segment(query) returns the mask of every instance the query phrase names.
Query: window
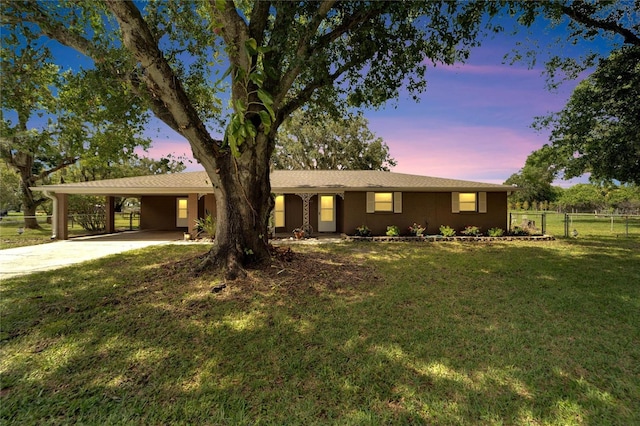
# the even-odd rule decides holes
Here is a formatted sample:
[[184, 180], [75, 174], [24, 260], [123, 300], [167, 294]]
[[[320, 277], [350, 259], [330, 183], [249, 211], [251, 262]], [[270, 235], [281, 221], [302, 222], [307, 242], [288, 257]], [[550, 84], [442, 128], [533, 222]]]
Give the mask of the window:
[[366, 212], [369, 213], [381, 212], [386, 213], [402, 213], [402, 192], [366, 192]]
[[374, 198], [374, 210], [378, 212], [393, 212], [393, 193], [375, 193]]
[[476, 201], [477, 195], [476, 193], [459, 193], [459, 208], [460, 212], [475, 212], [477, 209], [477, 205]]
[[452, 213], [470, 212], [485, 213], [487, 212], [487, 192], [468, 193], [453, 192], [451, 197], [452, 205]]
[[275, 197], [274, 218], [274, 222], [275, 227], [285, 227], [285, 195], [279, 195]]
[[178, 202], [177, 213], [177, 218], [180, 219], [187, 219], [188, 215], [188, 199], [186, 198], [180, 198], [176, 201]]

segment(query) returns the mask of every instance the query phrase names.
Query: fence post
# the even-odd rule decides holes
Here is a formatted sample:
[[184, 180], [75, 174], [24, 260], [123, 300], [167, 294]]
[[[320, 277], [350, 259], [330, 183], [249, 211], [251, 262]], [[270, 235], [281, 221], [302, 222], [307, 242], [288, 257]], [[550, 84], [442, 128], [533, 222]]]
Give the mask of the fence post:
[[546, 213], [543, 212], [541, 216], [542, 228], [542, 234], [545, 235], [546, 235]]
[[131, 231], [133, 230], [132, 226], [133, 216], [133, 212], [130, 212], [129, 225], [129, 230]]
[[567, 213], [565, 213], [565, 218], [564, 222], [565, 222], [564, 230], [565, 238], [568, 238], [569, 236], [569, 214]]
[[626, 235], [626, 237], [629, 237], [629, 216], [626, 216], [625, 219]]
[[508, 231], [506, 232], [510, 233], [512, 232], [511, 227], [512, 221], [512, 217], [513, 213], [511, 212], [510, 211], [509, 216]]

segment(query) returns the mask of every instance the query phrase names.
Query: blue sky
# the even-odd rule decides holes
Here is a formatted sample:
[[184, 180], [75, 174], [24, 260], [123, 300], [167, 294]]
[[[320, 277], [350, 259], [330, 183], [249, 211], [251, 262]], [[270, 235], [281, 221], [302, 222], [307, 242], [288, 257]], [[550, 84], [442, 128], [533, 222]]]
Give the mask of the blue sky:
[[[388, 144], [391, 156], [398, 161], [392, 172], [417, 174], [496, 183], [502, 183], [512, 174], [520, 169], [531, 152], [543, 146], [548, 140], [548, 132], [539, 132], [530, 127], [535, 117], [559, 111], [567, 101], [577, 81], [564, 82], [555, 92], [546, 89], [546, 77], [543, 73], [543, 62], [557, 47], [556, 38], [563, 30], [550, 30], [541, 25], [528, 34], [511, 35], [505, 34], [485, 40], [482, 46], [474, 50], [469, 60], [464, 64], [430, 67], [427, 73], [428, 88], [417, 104], [407, 93], [401, 93], [400, 99], [391, 102], [381, 109], [364, 111], [371, 130]], [[148, 133], [154, 140], [149, 156], [159, 156], [172, 153], [192, 158], [189, 144], [168, 128]], [[538, 65], [530, 70], [526, 63], [504, 64], [504, 56], [515, 48], [517, 41], [524, 42], [528, 40], [540, 48]], [[604, 42], [597, 46], [592, 45], [562, 46], [571, 55], [578, 55], [591, 48], [606, 52], [609, 48]], [[202, 170], [201, 166], [194, 161], [187, 170]], [[557, 181], [562, 187], [582, 180]]]
[[[371, 130], [388, 144], [391, 156], [399, 163], [391, 171], [496, 183], [501, 183], [523, 166], [528, 155], [548, 142], [548, 132], [538, 132], [530, 127], [535, 117], [559, 111], [565, 104], [578, 81], [564, 82], [557, 91], [549, 91], [546, 87], [546, 78], [543, 74], [543, 60], [562, 48], [562, 54], [575, 57], [594, 49], [606, 54], [611, 48], [612, 40], [599, 39], [598, 43], [584, 42], [573, 45], [558, 42], [558, 37], [563, 38], [563, 26], [549, 28], [545, 22], [539, 22], [527, 31], [521, 29], [514, 35], [508, 31], [484, 40], [482, 46], [473, 50], [470, 59], [464, 64], [430, 67], [426, 75], [428, 87], [418, 104], [405, 92], [381, 109], [364, 111]], [[171, 154], [191, 159], [187, 170], [203, 170], [193, 159], [188, 141], [155, 119], [150, 125], [146, 135], [154, 141], [146, 155], [155, 158]], [[504, 56], [517, 47], [517, 43], [524, 43], [525, 47], [538, 49], [538, 65], [530, 70], [525, 63], [504, 64]], [[90, 66], [86, 59], [76, 52], [62, 47], [56, 54], [61, 63]], [[563, 187], [582, 180], [558, 181]]]

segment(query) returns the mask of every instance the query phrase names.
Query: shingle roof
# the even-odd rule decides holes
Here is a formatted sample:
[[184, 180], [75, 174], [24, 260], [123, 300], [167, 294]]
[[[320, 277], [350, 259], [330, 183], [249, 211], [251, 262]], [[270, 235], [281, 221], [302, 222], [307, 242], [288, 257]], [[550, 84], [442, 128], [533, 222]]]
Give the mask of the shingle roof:
[[[379, 171], [308, 170], [280, 171], [271, 172], [271, 181], [272, 191], [281, 193], [331, 191], [367, 191], [379, 190], [444, 192], [453, 191], [487, 191], [502, 192], [513, 191], [515, 187], [493, 184], [425, 176]], [[182, 194], [193, 193], [213, 193], [213, 188], [205, 171], [174, 174], [121, 178], [86, 182], [39, 186], [31, 189], [60, 193], [106, 195]]]

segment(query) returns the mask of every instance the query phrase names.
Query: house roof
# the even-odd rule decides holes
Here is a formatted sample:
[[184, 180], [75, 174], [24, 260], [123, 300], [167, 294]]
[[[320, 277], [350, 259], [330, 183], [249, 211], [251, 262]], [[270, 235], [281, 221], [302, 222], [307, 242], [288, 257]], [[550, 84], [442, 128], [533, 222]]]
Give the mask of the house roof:
[[[503, 185], [380, 171], [311, 170], [279, 170], [271, 172], [271, 184], [273, 193], [284, 193], [364, 191], [386, 190], [391, 191], [420, 192], [427, 191], [431, 192], [470, 191], [505, 192], [515, 191], [515, 187]], [[154, 194], [177, 195], [192, 193], [213, 193], [213, 189], [209, 178], [205, 171], [173, 174], [144, 176], [52, 185], [37, 186], [31, 189], [58, 193], [104, 195], [137, 195]]]

